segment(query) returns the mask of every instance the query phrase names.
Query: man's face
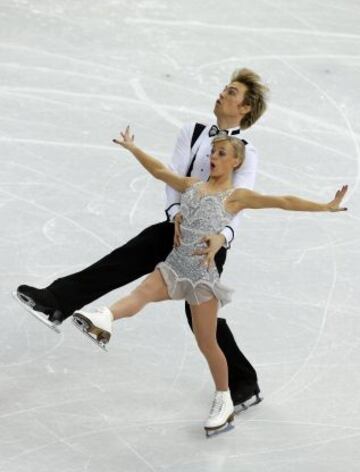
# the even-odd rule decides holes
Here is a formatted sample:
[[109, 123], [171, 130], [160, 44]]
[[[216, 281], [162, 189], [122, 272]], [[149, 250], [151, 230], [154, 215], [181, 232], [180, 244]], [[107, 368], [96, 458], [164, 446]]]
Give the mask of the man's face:
[[231, 117], [235, 119], [239, 118], [240, 122], [241, 117], [249, 111], [249, 107], [247, 105], [243, 105], [244, 98], [247, 88], [244, 84], [237, 82], [232, 82], [223, 89], [215, 103], [214, 112], [217, 118]]

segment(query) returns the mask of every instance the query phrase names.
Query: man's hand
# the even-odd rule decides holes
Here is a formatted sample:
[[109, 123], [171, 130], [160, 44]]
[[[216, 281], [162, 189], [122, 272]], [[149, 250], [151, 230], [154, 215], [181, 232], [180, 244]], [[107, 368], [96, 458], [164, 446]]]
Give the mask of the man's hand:
[[183, 217], [181, 213], [179, 213], [181, 212], [177, 213], [174, 219], [175, 230], [174, 233], [174, 247], [178, 247], [181, 243], [181, 233], [180, 226], [183, 220]]
[[204, 236], [201, 240], [201, 242], [205, 242], [207, 245], [207, 247], [203, 249], [198, 249], [193, 252], [193, 255], [205, 255], [204, 259], [203, 264], [209, 269], [211, 265], [215, 264], [214, 259], [216, 254], [223, 245], [225, 241], [225, 236], [222, 234], [212, 234]]

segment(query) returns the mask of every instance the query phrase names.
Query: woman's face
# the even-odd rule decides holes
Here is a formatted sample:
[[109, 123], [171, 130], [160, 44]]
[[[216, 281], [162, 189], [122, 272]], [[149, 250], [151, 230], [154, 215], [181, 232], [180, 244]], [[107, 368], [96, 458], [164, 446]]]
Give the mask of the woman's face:
[[232, 173], [234, 167], [239, 166], [240, 160], [236, 156], [235, 150], [231, 144], [225, 140], [223, 141], [218, 141], [213, 144], [210, 156], [210, 175], [214, 177], [219, 176], [226, 175]]

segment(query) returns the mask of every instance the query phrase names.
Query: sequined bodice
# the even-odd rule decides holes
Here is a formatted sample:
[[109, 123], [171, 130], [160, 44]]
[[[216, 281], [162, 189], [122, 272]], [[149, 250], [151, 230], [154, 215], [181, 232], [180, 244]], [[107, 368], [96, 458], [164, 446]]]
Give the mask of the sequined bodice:
[[183, 217], [181, 228], [181, 233], [182, 245], [187, 246], [192, 245], [206, 234], [217, 233], [223, 230], [226, 225], [232, 220], [233, 215], [226, 211], [224, 207], [224, 200], [232, 193], [233, 189], [231, 189], [213, 194], [201, 195], [199, 187], [204, 182], [198, 182], [190, 187], [182, 194], [180, 204], [181, 204], [180, 211]]
[[207, 234], [220, 233], [234, 216], [224, 209], [224, 200], [232, 193], [233, 189], [213, 194], [201, 195], [199, 187], [203, 182], [201, 181], [190, 187], [181, 195], [180, 210], [182, 216], [180, 245], [173, 248], [164, 262], [160, 262], [157, 266], [162, 270], [163, 277], [167, 281], [169, 294], [173, 297], [181, 297], [186, 293], [188, 302], [194, 304], [199, 304], [209, 299], [209, 289], [210, 297], [215, 295], [220, 301], [222, 305], [230, 300], [230, 294], [232, 290], [220, 284], [218, 271], [216, 265], [212, 263], [209, 268], [204, 265], [204, 255], [194, 254], [194, 250], [206, 248], [206, 243], [200, 240]]

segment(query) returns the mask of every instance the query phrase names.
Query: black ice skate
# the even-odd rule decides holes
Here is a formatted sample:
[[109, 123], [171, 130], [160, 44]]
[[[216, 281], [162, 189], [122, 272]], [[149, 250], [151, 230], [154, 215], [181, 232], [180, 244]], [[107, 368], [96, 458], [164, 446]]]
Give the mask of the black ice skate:
[[62, 323], [63, 315], [61, 311], [57, 308], [56, 303], [51, 294], [45, 289], [37, 289], [26, 285], [22, 285], [17, 288], [17, 291], [12, 293], [14, 297], [31, 315], [51, 329], [59, 334], [61, 332], [58, 326]]
[[[263, 397], [260, 397], [260, 390], [257, 383], [254, 385], [243, 389], [241, 393], [233, 395], [232, 397], [235, 409], [235, 414], [239, 414], [244, 411], [248, 410], [249, 408], [258, 404], [263, 400]], [[252, 398], [253, 401], [249, 403]]]

